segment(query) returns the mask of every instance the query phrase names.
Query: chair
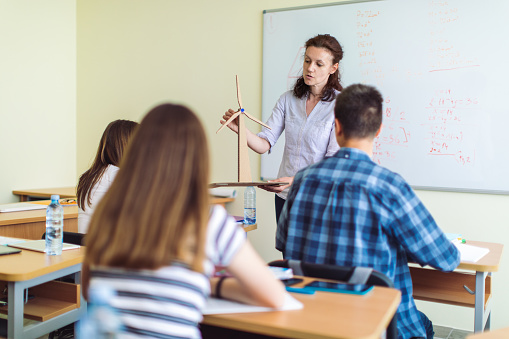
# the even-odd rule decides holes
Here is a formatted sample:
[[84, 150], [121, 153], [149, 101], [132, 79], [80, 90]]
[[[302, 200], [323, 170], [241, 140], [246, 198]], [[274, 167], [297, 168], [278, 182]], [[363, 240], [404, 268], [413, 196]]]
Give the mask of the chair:
[[[394, 288], [393, 282], [384, 274], [370, 268], [362, 267], [351, 267], [331, 265], [311, 263], [302, 262], [298, 260], [285, 260], [274, 260], [267, 265], [277, 267], [292, 268], [294, 274], [309, 277], [336, 280], [349, 283], [389, 287]], [[386, 339], [398, 339], [397, 320], [397, 315], [395, 314], [386, 330]]]
[[[63, 231], [63, 242], [66, 243], [78, 245], [83, 245], [83, 241], [85, 234], [79, 233]], [[45, 239], [46, 233], [42, 234], [42, 239]]]

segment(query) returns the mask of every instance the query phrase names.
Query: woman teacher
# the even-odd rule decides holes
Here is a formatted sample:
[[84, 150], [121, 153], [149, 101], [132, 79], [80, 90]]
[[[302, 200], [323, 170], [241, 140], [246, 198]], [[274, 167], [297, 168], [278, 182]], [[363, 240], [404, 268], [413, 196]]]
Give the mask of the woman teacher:
[[[246, 129], [248, 146], [257, 153], [262, 154], [268, 151], [274, 146], [281, 134], [285, 129], [285, 144], [283, 156], [277, 179], [270, 182], [288, 182], [288, 185], [276, 186], [260, 186], [265, 190], [276, 193], [275, 201], [277, 222], [281, 212], [294, 176], [299, 170], [317, 162], [336, 153], [339, 149], [334, 133], [334, 108], [336, 96], [342, 88], [340, 83], [339, 64], [343, 57], [343, 50], [338, 41], [332, 36], [326, 34], [316, 36], [306, 41], [302, 75], [296, 82], [293, 89], [282, 94], [277, 102], [267, 123], [272, 129], [263, 128], [261, 133], [255, 134]], [[220, 122], [224, 124], [235, 112], [230, 108], [225, 114]], [[238, 125], [235, 120], [227, 126], [234, 132], [238, 132]]]

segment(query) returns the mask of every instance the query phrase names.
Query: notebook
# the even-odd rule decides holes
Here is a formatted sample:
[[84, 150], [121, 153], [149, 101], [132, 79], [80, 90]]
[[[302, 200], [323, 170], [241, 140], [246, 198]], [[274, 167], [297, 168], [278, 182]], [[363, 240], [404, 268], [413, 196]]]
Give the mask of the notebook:
[[45, 209], [47, 208], [47, 206], [38, 204], [34, 204], [29, 202], [19, 202], [21, 203], [0, 204], [0, 212], [13, 212], [30, 210]]
[[[23, 249], [41, 252], [45, 252], [45, 240], [43, 239], [41, 240], [34, 240], [28, 241], [21, 243], [16, 243], [10, 244], [7, 246]], [[81, 247], [79, 245], [64, 243], [63, 246], [63, 250], [77, 249]]]
[[20, 249], [12, 248], [4, 245], [0, 245], [0, 255], [4, 255], [11, 254], [20, 253], [21, 251]]

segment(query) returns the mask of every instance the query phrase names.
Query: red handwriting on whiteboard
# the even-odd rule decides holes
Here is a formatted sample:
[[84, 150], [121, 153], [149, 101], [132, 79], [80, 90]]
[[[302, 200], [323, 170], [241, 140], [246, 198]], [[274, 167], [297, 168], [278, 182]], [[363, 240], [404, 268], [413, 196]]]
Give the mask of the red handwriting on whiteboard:
[[465, 133], [470, 130], [469, 124], [465, 123], [464, 116], [467, 112], [470, 116], [478, 107], [479, 101], [476, 97], [462, 96], [457, 94], [451, 89], [441, 89], [435, 91], [434, 95], [429, 100], [426, 109], [428, 123], [424, 124], [428, 127], [425, 139], [428, 141], [428, 147], [427, 154], [434, 156], [448, 156], [455, 160], [459, 165], [464, 166], [473, 165], [475, 161], [475, 150], [473, 146], [476, 143], [472, 139], [472, 133]]
[[457, 7], [453, 6], [446, 1], [429, 1], [428, 19], [431, 28], [429, 34], [429, 60], [428, 62], [429, 72], [447, 71], [469, 67], [478, 67], [479, 65], [477, 57], [473, 56], [471, 47], [465, 50], [461, 49], [460, 45], [455, 44], [456, 32], [458, 28], [457, 24], [462, 20], [461, 12]]
[[359, 9], [356, 14], [356, 30], [355, 32], [357, 40], [358, 65], [362, 75], [362, 81], [367, 83], [373, 74], [376, 78], [376, 85], [381, 86], [383, 83], [385, 76], [382, 72], [376, 73], [376, 69], [380, 67], [377, 64], [377, 56], [375, 50], [375, 43], [376, 39], [374, 39], [373, 35], [375, 31], [374, 26], [377, 20], [380, 15], [380, 11], [368, 10], [363, 11]]

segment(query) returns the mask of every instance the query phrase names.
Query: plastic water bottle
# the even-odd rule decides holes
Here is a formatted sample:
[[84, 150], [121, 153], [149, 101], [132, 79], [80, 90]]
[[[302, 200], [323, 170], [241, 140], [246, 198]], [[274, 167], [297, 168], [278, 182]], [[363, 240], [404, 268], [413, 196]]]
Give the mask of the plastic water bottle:
[[63, 207], [59, 203], [59, 195], [51, 195], [51, 202], [46, 211], [46, 224], [45, 249], [47, 255], [61, 255], [62, 251], [63, 243], [63, 218], [64, 214]]
[[255, 224], [256, 222], [256, 192], [254, 187], [252, 186], [248, 186], [250, 187], [247, 187], [244, 193], [244, 224]]
[[111, 301], [116, 295], [116, 293], [110, 286], [102, 284], [92, 284], [88, 289], [89, 302], [87, 306], [88, 310], [87, 315], [79, 321], [79, 338], [88, 339], [92, 338], [97, 339], [107, 339], [117, 338], [118, 335], [122, 328], [122, 323], [117, 311], [110, 305]]

